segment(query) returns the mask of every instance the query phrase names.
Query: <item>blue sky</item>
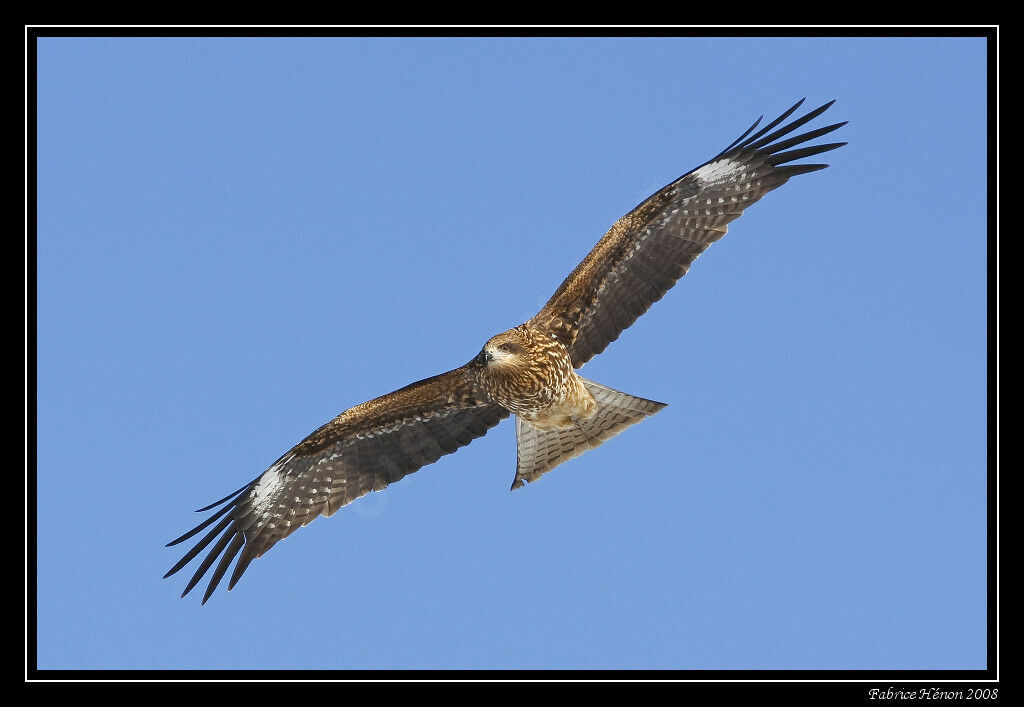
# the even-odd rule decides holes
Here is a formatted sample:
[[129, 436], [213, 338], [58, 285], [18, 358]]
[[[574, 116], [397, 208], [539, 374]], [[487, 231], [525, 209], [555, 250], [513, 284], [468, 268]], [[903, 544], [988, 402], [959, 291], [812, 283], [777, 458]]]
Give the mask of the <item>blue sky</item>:
[[[713, 39], [39, 38], [38, 43], [37, 420], [38, 666], [45, 669], [532, 668], [840, 669], [980, 669], [986, 666], [986, 163], [986, 59], [984, 39]], [[808, 108], [839, 99], [815, 126], [847, 119], [827, 170], [794, 179], [749, 209], [664, 298], [581, 373], [625, 392], [670, 403], [664, 411], [514, 493], [515, 425], [508, 420], [470, 446], [301, 530], [253, 563], [237, 586], [200, 606], [201, 591], [179, 599], [190, 572], [160, 579], [182, 553], [162, 546], [201, 519], [194, 511], [248, 482], [305, 435], [346, 408], [468, 361], [491, 335], [530, 318], [613, 222], [652, 192], [724, 148], [761, 113], [770, 119], [806, 95]]]

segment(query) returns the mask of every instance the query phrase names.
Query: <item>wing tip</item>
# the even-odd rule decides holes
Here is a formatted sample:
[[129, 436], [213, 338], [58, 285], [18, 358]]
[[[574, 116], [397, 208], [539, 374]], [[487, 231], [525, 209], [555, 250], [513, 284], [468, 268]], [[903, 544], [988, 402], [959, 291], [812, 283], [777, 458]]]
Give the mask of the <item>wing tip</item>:
[[790, 167], [786, 167], [782, 168], [788, 173], [786, 178], [822, 170], [828, 168], [831, 164], [821, 163], [816, 164], [794, 165]]
[[[803, 103], [804, 98], [798, 103], [789, 109], [762, 130], [739, 145], [739, 149], [748, 150], [760, 150], [769, 148], [777, 139], [788, 134], [819, 116], [832, 106], [838, 99], [833, 99], [784, 125], [766, 135], [768, 131], [781, 124]], [[775, 150], [780, 150], [787, 146], [791, 146], [841, 127], [844, 122], [818, 130], [775, 144]]]

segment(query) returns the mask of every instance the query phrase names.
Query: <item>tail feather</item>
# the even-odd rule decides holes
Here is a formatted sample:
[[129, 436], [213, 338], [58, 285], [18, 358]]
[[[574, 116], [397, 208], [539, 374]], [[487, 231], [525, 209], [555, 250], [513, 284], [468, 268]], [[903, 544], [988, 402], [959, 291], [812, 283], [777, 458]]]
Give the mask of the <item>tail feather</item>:
[[580, 421], [574, 426], [559, 429], [537, 429], [517, 416], [516, 420], [518, 459], [516, 476], [511, 488], [515, 489], [535, 480], [558, 465], [596, 447], [633, 424], [661, 410], [666, 404], [637, 397], [615, 390], [586, 379], [581, 379], [597, 404], [597, 408], [590, 418]]

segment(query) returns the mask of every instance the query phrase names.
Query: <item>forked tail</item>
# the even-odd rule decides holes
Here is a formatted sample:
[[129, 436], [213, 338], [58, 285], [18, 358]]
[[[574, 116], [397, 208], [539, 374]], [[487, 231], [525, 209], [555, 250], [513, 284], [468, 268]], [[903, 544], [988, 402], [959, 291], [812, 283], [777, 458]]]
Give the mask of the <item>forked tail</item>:
[[516, 421], [518, 460], [516, 477], [511, 488], [515, 489], [535, 480], [561, 463], [598, 446], [631, 425], [664, 408], [666, 404], [637, 397], [612, 389], [581, 377], [586, 388], [597, 404], [594, 414], [588, 419], [579, 421], [575, 426], [559, 429], [539, 430], [517, 416]]

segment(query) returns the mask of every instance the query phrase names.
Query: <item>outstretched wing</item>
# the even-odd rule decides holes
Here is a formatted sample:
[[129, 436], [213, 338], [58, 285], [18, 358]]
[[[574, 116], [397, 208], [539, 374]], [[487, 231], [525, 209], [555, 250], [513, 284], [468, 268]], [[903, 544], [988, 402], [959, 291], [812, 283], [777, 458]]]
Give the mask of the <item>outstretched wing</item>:
[[845, 142], [790, 148], [826, 134], [844, 125], [845, 121], [782, 140], [778, 140], [824, 112], [831, 102], [775, 130], [802, 104], [802, 100], [749, 138], [761, 118], [720, 154], [658, 191], [616, 222], [564, 282], [530, 324], [546, 328], [569, 345], [573, 366], [579, 368], [616, 338], [682, 277], [700, 254], [727, 232], [728, 224], [768, 192], [784, 184], [790, 177], [825, 168], [825, 164], [781, 165], [839, 147]]
[[167, 545], [176, 545], [217, 523], [164, 577], [177, 572], [216, 540], [183, 592], [184, 597], [220, 557], [203, 599], [204, 604], [218, 584], [234, 557], [239, 556], [227, 588], [233, 587], [252, 560], [319, 515], [327, 516], [371, 491], [377, 491], [471, 442], [510, 414], [507, 410], [489, 400], [478, 388], [468, 365], [419, 382], [349, 409], [308, 436], [247, 486], [199, 511], [208, 511], [222, 504], [226, 505], [192, 530]]

